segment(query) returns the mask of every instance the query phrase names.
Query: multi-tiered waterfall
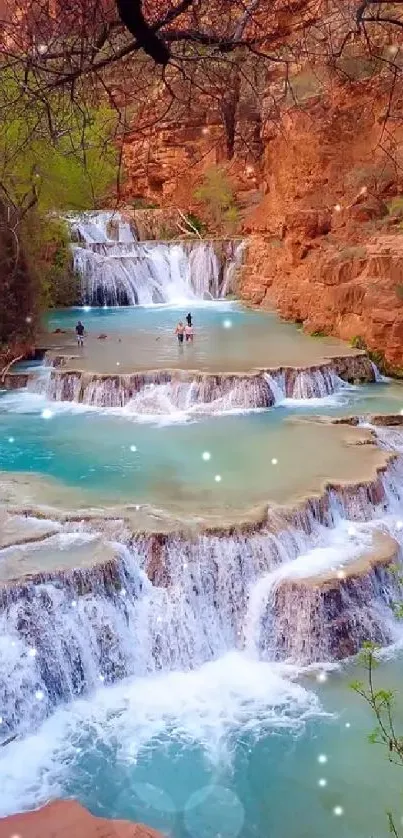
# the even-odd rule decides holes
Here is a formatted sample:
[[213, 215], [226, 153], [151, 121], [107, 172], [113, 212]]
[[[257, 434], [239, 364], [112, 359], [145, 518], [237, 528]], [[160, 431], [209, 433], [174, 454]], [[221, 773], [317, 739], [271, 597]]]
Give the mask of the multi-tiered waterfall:
[[82, 302], [91, 305], [146, 305], [166, 303], [179, 304], [187, 301], [224, 298], [232, 289], [232, 283], [242, 258], [243, 244], [238, 241], [203, 240], [156, 242], [141, 242], [136, 240], [132, 227], [117, 213], [103, 211], [98, 213], [87, 213], [69, 218], [74, 244], [74, 268], [80, 277]]

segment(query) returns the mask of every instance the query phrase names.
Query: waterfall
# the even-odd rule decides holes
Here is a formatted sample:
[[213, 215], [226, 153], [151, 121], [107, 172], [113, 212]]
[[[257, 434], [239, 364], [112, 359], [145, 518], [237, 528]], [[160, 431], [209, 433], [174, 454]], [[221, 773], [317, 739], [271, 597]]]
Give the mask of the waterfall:
[[140, 242], [135, 240], [130, 226], [119, 214], [105, 212], [85, 214], [68, 218], [73, 236], [79, 242], [73, 245], [74, 268], [80, 277], [82, 302], [91, 305], [147, 305], [167, 303], [176, 304], [196, 300], [224, 298], [231, 290], [235, 273], [241, 262], [244, 247], [242, 243], [205, 241]]
[[[73, 550], [84, 540], [89, 551], [96, 543], [98, 559], [71, 567], [68, 560], [62, 570], [39, 570], [0, 588], [0, 705], [2, 709], [1, 736], [23, 734], [37, 725], [59, 704], [94, 690], [100, 683], [108, 684], [130, 676], [143, 676], [157, 671], [189, 670], [238, 648], [259, 659], [294, 661], [299, 664], [336, 659], [357, 651], [364, 638], [388, 643], [393, 637], [393, 603], [401, 594], [399, 578], [382, 563], [371, 571], [322, 587], [299, 584], [308, 574], [348, 567], [372, 542], [374, 531], [391, 529], [384, 508], [402, 471], [392, 471], [372, 484], [329, 491], [320, 499], [312, 500], [291, 515], [270, 511], [266, 520], [252, 528], [194, 535], [134, 535], [125, 543], [102, 542], [103, 535], [86, 532], [83, 520], [79, 531], [71, 532], [72, 524], [61, 524], [58, 534], [18, 548], [20, 557], [27, 550], [31, 566], [41, 567], [41, 555]], [[7, 566], [16, 548], [0, 549], [0, 561]], [[350, 516], [366, 521], [351, 534]]]
[[390, 379], [387, 377], [381, 374], [378, 368], [374, 362], [370, 361], [371, 365], [374, 375], [374, 379], [375, 383], [387, 383]]
[[124, 408], [128, 414], [168, 415], [180, 411], [206, 413], [216, 413], [243, 410], [265, 409], [281, 404], [287, 399], [299, 401], [319, 399], [334, 395], [346, 386], [331, 368], [325, 365], [321, 367], [299, 371], [291, 368], [253, 374], [215, 374], [180, 371], [161, 371], [120, 375], [100, 375], [65, 370], [56, 367], [39, 376], [32, 376], [28, 382], [28, 390], [42, 394], [54, 401], [67, 401], [80, 403], [99, 408]]

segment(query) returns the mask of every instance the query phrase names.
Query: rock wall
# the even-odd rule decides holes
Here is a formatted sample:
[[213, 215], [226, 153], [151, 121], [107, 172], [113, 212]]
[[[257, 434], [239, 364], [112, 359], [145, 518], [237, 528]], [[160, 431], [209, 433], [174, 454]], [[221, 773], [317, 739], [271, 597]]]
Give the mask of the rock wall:
[[367, 346], [385, 366], [399, 372], [403, 364], [403, 241], [398, 195], [403, 194], [403, 174], [399, 162], [403, 157], [403, 131], [398, 122], [385, 130], [386, 89], [381, 81], [371, 79], [352, 86], [339, 84], [325, 96], [312, 97], [304, 106], [286, 114], [279, 129], [266, 137], [264, 169], [264, 200], [249, 216], [244, 227], [250, 235], [249, 256], [239, 286], [240, 295], [249, 303], [269, 307], [276, 306], [284, 317], [302, 323], [307, 331], [334, 335]]

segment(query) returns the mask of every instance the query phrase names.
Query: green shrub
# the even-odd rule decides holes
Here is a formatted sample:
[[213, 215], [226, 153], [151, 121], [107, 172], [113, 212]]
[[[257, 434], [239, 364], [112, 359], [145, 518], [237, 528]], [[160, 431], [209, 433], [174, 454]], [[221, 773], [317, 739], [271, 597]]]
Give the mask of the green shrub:
[[190, 228], [194, 228], [202, 237], [206, 231], [206, 226], [202, 220], [196, 214], [192, 212], [188, 212], [186, 215], [186, 220]]
[[353, 348], [366, 351], [367, 347], [364, 339], [360, 336], [355, 336], [351, 339], [350, 343]]
[[397, 196], [388, 201], [387, 203], [389, 215], [391, 215], [399, 218], [403, 218], [403, 196]]
[[234, 233], [238, 220], [239, 214], [236, 205], [233, 187], [224, 168], [217, 166], [211, 166], [204, 174], [201, 185], [195, 191], [195, 198], [204, 205], [208, 216], [216, 227], [222, 230], [229, 228]]

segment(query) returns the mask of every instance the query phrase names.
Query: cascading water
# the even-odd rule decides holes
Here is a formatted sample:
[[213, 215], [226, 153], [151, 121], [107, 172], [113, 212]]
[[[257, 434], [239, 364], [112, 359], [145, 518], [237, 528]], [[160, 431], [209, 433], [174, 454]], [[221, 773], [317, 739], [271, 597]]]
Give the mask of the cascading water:
[[198, 299], [216, 299], [225, 297], [232, 289], [233, 276], [242, 259], [243, 244], [229, 241], [219, 247], [212, 241], [164, 242], [136, 242], [129, 224], [117, 212], [111, 213], [103, 211], [69, 218], [73, 237], [79, 240], [79, 244], [73, 244], [74, 268], [81, 278], [81, 294], [83, 303], [91, 305], [148, 305], [165, 303], [180, 304]]
[[[200, 535], [193, 539], [171, 536], [133, 538], [129, 546], [113, 544], [115, 559], [93, 567], [43, 574], [2, 589], [0, 624], [0, 705], [2, 709], [2, 736], [24, 733], [39, 723], [55, 706], [94, 689], [98, 685], [162, 670], [188, 670], [220, 657], [233, 649], [245, 649], [250, 656], [274, 661], [290, 658], [299, 663], [338, 657], [353, 624], [360, 627], [355, 639], [392, 640], [392, 608], [400, 583], [383, 565], [373, 577], [340, 583], [338, 597], [345, 584], [342, 608], [338, 600], [336, 629], [332, 622], [333, 601], [319, 604], [308, 596], [296, 607], [297, 594], [292, 591], [283, 602], [276, 597], [283, 585], [320, 570], [347, 566], [370, 541], [374, 526], [400, 533], [395, 520], [386, 516], [385, 506], [395, 509], [401, 483], [401, 465], [365, 492], [328, 493], [322, 501], [309, 502], [294, 520], [272, 533], [273, 521], [249, 534]], [[19, 550], [72, 549], [77, 540], [91, 541], [96, 536], [69, 532], [64, 525], [64, 531], [33, 547], [20, 546]], [[352, 514], [370, 522], [352, 534], [347, 519]], [[0, 551], [0, 559], [6, 561], [11, 548]]]
[[259, 373], [254, 375], [212, 374], [160, 371], [162, 372], [103, 376], [48, 368], [47, 374], [32, 377], [28, 383], [28, 389], [57, 402], [69, 401], [100, 408], [114, 408], [123, 409], [127, 415], [171, 415], [179, 412], [192, 413], [222, 413], [240, 410], [266, 409], [273, 406], [291, 403], [313, 403], [343, 392], [347, 386], [330, 367], [325, 367], [299, 371], [290, 368], [269, 373]]

